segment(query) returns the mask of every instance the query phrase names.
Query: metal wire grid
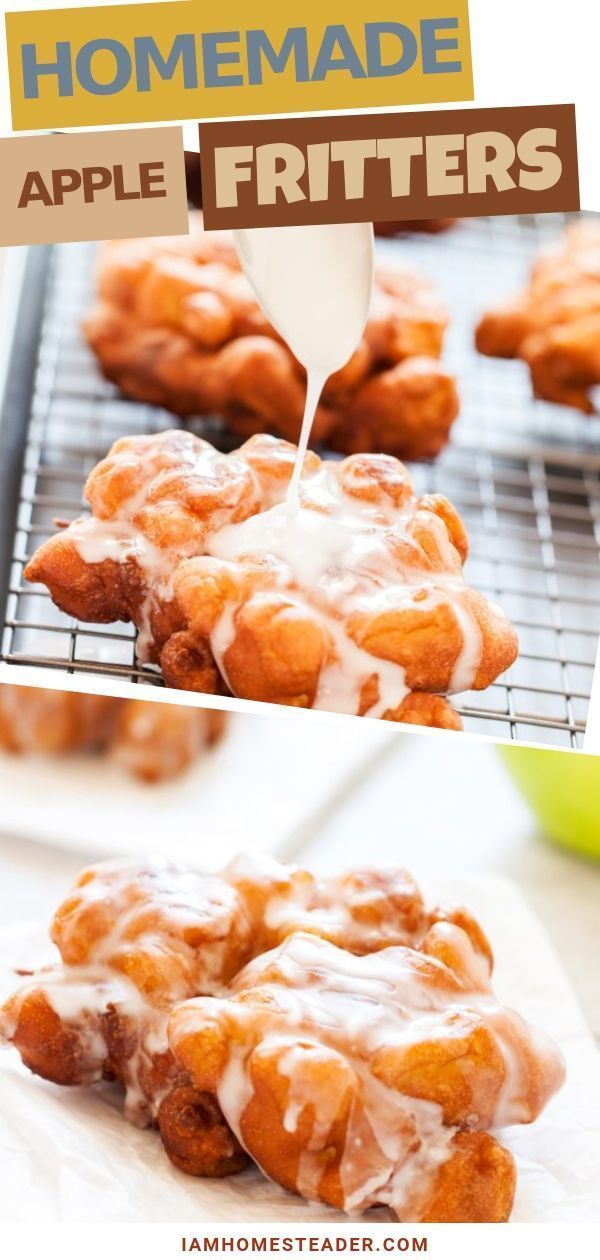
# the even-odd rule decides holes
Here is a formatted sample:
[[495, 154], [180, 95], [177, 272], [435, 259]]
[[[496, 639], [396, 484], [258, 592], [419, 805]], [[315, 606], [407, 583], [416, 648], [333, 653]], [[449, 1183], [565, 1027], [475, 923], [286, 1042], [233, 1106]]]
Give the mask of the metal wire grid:
[[[455, 502], [469, 530], [472, 551], [466, 572], [471, 583], [503, 606], [518, 628], [522, 652], [513, 669], [485, 693], [461, 696], [457, 705], [469, 731], [569, 747], [582, 746], [600, 626], [600, 453], [599, 425], [564, 409], [531, 402], [527, 373], [521, 364], [498, 363], [477, 356], [472, 349], [472, 331], [477, 312], [522, 281], [533, 253], [562, 226], [552, 215], [539, 220], [485, 220], [466, 223], [444, 238], [417, 237], [383, 244], [382, 252], [399, 256], [432, 275], [453, 310], [447, 357], [460, 379], [463, 406], [452, 444], [435, 465], [419, 465], [413, 470], [420, 490], [441, 490]], [[100, 376], [79, 334], [80, 317], [88, 304], [92, 255], [89, 245], [56, 246], [47, 287], [15, 539], [10, 588], [2, 644], [2, 660], [75, 672], [93, 672], [160, 686], [158, 671], [135, 664], [135, 637], [131, 627], [79, 624], [55, 609], [48, 596], [23, 582], [22, 568], [37, 545], [54, 531], [56, 519], [70, 519], [81, 511], [84, 477], [119, 435], [156, 431], [174, 423], [168, 412], [124, 401]], [[235, 444], [218, 421], [197, 421], [194, 429], [223, 446]]]

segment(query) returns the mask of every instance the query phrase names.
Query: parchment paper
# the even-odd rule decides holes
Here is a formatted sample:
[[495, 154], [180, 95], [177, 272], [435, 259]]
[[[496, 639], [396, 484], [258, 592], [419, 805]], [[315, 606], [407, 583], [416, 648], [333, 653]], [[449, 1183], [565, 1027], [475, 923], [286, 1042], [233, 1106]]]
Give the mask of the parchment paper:
[[[171, 1166], [155, 1133], [135, 1130], [121, 1118], [117, 1093], [109, 1086], [98, 1091], [56, 1088], [26, 1072], [13, 1049], [0, 1049], [0, 1220], [9, 1221], [203, 1222], [304, 1222], [348, 1219], [321, 1207], [308, 1205], [270, 1185], [255, 1171], [216, 1183], [186, 1177]], [[587, 1030], [556, 954], [517, 890], [503, 879], [462, 879], [426, 890], [432, 897], [465, 902], [479, 917], [492, 940], [496, 956], [496, 989], [501, 999], [546, 1028], [562, 1046], [568, 1065], [567, 1085], [533, 1127], [505, 1129], [500, 1137], [518, 1159], [519, 1181], [513, 1220], [523, 1222], [600, 1221], [600, 1056]], [[15, 987], [13, 968], [46, 960], [51, 956], [38, 929], [0, 932], [0, 997]]]

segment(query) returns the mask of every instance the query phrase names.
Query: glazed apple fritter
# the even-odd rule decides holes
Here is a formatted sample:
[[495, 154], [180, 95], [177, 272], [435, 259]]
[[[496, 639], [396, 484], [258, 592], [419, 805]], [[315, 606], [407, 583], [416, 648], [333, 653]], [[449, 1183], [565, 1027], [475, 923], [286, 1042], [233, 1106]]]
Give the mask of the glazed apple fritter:
[[359, 957], [324, 940], [296, 932], [272, 953], [254, 960], [234, 982], [230, 996], [196, 999], [175, 1008], [170, 1020], [170, 1042], [176, 1058], [190, 1074], [195, 1086], [217, 1097], [225, 1117], [244, 1149], [267, 1175], [289, 1191], [351, 1212], [385, 1204], [399, 1220], [504, 1222], [511, 1212], [516, 1173], [512, 1158], [487, 1129], [534, 1120], [562, 1081], [562, 1065], [554, 1047], [535, 1038], [520, 1017], [498, 1005], [491, 990], [489, 959], [457, 923], [435, 921], [418, 948], [394, 947]]
[[[15, 1045], [26, 1065], [39, 1075], [60, 1085], [91, 1085], [103, 1079], [116, 1080], [123, 1086], [125, 1115], [136, 1125], [157, 1124], [170, 1158], [186, 1171], [201, 1175], [223, 1175], [245, 1165], [246, 1157], [223, 1121], [215, 1098], [195, 1089], [187, 1073], [175, 1063], [167, 1041], [167, 1018], [174, 1004], [190, 996], [222, 992], [250, 959], [278, 944], [297, 929], [317, 935], [359, 953], [421, 941], [432, 919], [413, 880], [405, 871], [355, 871], [336, 879], [318, 881], [309, 872], [265, 859], [238, 858], [220, 876], [208, 877], [159, 859], [140, 862], [106, 862], [84, 871], [54, 917], [50, 935], [60, 954], [62, 964], [40, 971], [6, 1003], [0, 1014], [0, 1032]], [[456, 913], [485, 951], [489, 950], [482, 933], [463, 910]]]
[[38, 971], [0, 1008], [0, 1033], [33, 1072], [59, 1085], [93, 1086], [104, 1079], [121, 1082], [126, 1117], [140, 1126], [157, 1125], [169, 1158], [182, 1170], [200, 1176], [221, 1176], [240, 1171], [250, 1159], [286, 1190], [349, 1211], [385, 1206], [399, 1219], [427, 1221], [503, 1221], [510, 1215], [515, 1184], [515, 1162], [490, 1130], [534, 1121], [563, 1080], [563, 1065], [558, 1051], [518, 1016], [497, 1003], [491, 985], [493, 961], [489, 943], [477, 922], [463, 908], [428, 908], [410, 875], [401, 870], [357, 870], [336, 878], [316, 879], [309, 871], [247, 856], [238, 858], [219, 875], [209, 877], [165, 861], [109, 862], [85, 870], [55, 916], [50, 932], [62, 963]]
[[54, 601], [73, 617], [90, 622], [133, 621], [138, 628], [139, 658], [159, 663], [168, 686], [459, 729], [461, 725], [445, 697], [468, 689], [486, 689], [515, 659], [518, 648], [515, 631], [501, 611], [465, 583], [462, 566], [469, 547], [464, 527], [452, 504], [441, 495], [417, 496], [407, 469], [391, 456], [352, 456], [341, 462], [306, 455], [297, 512], [285, 500], [296, 452], [292, 445], [266, 436], [252, 438], [234, 453], [223, 456], [202, 440], [176, 429], [147, 438], [121, 438], [89, 477], [86, 492], [92, 511], [40, 547], [25, 570], [27, 580], [46, 584]]

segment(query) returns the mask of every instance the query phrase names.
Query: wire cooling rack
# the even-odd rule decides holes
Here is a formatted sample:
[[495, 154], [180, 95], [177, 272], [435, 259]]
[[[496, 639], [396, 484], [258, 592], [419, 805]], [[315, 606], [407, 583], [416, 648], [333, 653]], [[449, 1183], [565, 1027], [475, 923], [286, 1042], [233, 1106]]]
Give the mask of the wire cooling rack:
[[[380, 242], [380, 254], [413, 264], [431, 276], [445, 297], [453, 316], [445, 358], [459, 378], [463, 408], [449, 447], [436, 463], [413, 468], [419, 489], [442, 491], [455, 501], [472, 539], [467, 579], [506, 609], [518, 629], [522, 651], [515, 666], [487, 691], [456, 698], [467, 731], [569, 747], [582, 747], [600, 625], [600, 423], [563, 408], [532, 401], [527, 371], [522, 364], [484, 359], [473, 350], [473, 327], [479, 311], [501, 299], [525, 280], [533, 254], [563, 228], [563, 218], [467, 220], [442, 237], [415, 236]], [[15, 519], [4, 519], [7, 585], [0, 659], [6, 662], [50, 667], [71, 673], [86, 671], [160, 686], [158, 671], [135, 664], [135, 637], [131, 627], [81, 625], [57, 611], [46, 594], [23, 583], [22, 568], [37, 545], [55, 530], [55, 519], [70, 519], [81, 511], [83, 485], [88, 472], [119, 435], [157, 431], [174, 423], [166, 411], [127, 402], [101, 378], [78, 329], [89, 300], [94, 247], [76, 244], [48, 249], [26, 296], [30, 319], [38, 314], [29, 398], [17, 408], [23, 428], [23, 470]], [[223, 446], [234, 445], [219, 421], [196, 421], [194, 430]]]

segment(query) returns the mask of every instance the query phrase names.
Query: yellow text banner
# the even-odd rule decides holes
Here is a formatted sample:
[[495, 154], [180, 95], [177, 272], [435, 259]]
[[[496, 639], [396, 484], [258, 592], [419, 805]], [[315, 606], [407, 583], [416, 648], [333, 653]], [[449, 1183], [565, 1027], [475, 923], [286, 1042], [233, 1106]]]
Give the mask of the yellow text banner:
[[330, 11], [326, 0], [304, 0], [286, 5], [272, 0], [252, 7], [244, 0], [224, 0], [216, 7], [193, 0], [175, 2], [7, 13], [6, 24], [13, 129], [33, 130], [192, 118], [203, 119], [357, 109], [473, 100], [473, 84], [467, 0], [381, 0], [374, 0], [367, 6], [333, 4]]

